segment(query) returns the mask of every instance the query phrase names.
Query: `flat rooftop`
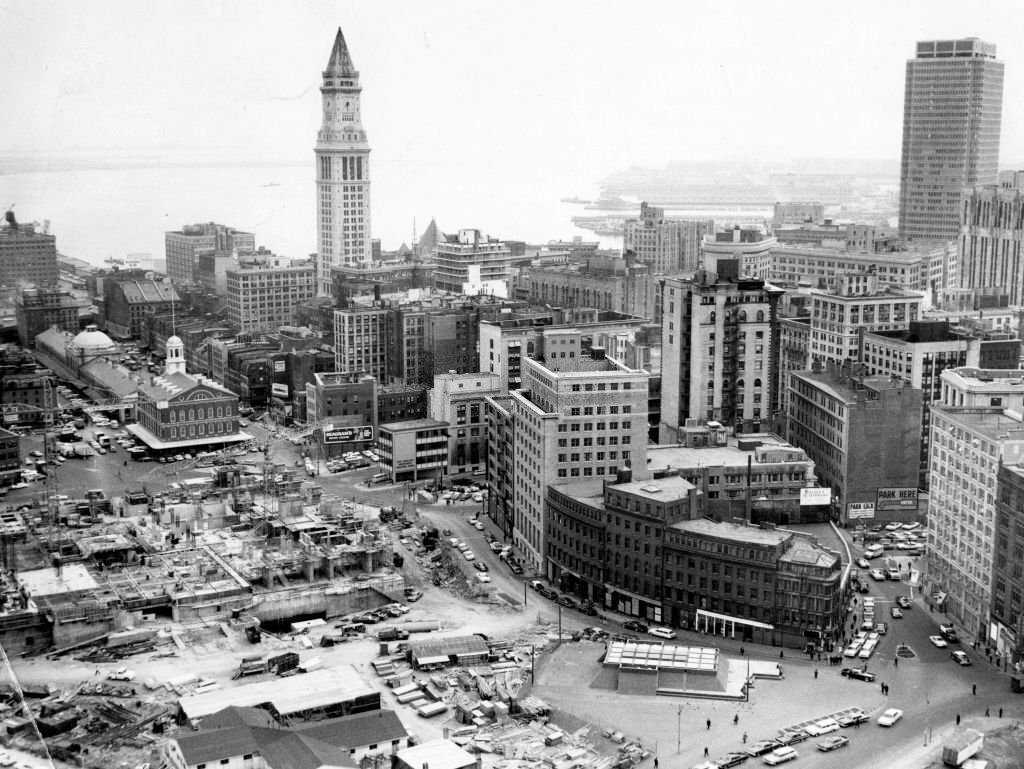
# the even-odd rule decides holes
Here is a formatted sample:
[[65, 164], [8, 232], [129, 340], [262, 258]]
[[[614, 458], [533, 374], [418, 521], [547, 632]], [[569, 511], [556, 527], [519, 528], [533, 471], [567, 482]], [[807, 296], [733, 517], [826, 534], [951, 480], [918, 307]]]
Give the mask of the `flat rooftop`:
[[82, 563], [70, 563], [62, 567], [59, 572], [53, 567], [20, 572], [17, 577], [30, 596], [34, 598], [70, 592], [84, 591], [97, 589], [101, 586]]
[[245, 685], [228, 687], [223, 689], [181, 697], [179, 704], [185, 716], [190, 719], [199, 719], [217, 712], [229, 706], [254, 707], [270, 702], [282, 716], [353, 700], [357, 698], [374, 694], [378, 691], [369, 686], [351, 665], [341, 665], [336, 667], [319, 670], [314, 674], [303, 674]]
[[[653, 473], [660, 470], [701, 467], [719, 467], [745, 465], [748, 458], [754, 456], [755, 451], [740, 449], [734, 441], [724, 446], [711, 446], [695, 448], [683, 446], [649, 446], [647, 454], [648, 462], [647, 469]], [[763, 438], [759, 437], [760, 447], [790, 449], [796, 452], [801, 450], [777, 437]]]
[[729, 522], [718, 522], [708, 519], [698, 519], [696, 520], [682, 521], [673, 525], [673, 529], [705, 536], [767, 546], [773, 546], [778, 545], [794, 536], [794, 532], [787, 530], [763, 528], [758, 526], [737, 524]]

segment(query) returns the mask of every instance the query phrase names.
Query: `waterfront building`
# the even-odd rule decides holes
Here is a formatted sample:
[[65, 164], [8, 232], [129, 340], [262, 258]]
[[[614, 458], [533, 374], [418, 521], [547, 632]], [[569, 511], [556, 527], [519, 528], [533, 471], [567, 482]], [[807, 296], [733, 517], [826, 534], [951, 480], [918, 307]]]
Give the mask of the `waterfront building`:
[[951, 368], [1016, 369], [1019, 365], [1021, 350], [1020, 340], [1003, 334], [989, 334], [951, 327], [948, 320], [911, 321], [908, 329], [864, 332], [860, 361], [865, 374], [875, 376], [886, 376], [903, 381], [922, 392], [921, 429], [921, 443], [918, 486], [923, 490], [929, 487], [928, 461], [930, 442], [931, 404], [941, 398], [942, 371]]
[[1001, 122], [1004, 66], [996, 57], [996, 46], [973, 37], [955, 40], [930, 40], [916, 43], [916, 55], [906, 63], [902, 153], [900, 178], [899, 235], [906, 240], [956, 241], [960, 228], [961, 195], [964, 188], [997, 183]]
[[762, 280], [741, 276], [739, 259], [722, 259], [717, 262], [718, 273], [700, 269], [692, 278], [665, 278], [663, 288], [661, 403], [662, 421], [661, 442], [676, 442], [679, 429], [690, 419], [720, 422], [740, 432], [759, 431], [775, 414], [777, 407], [778, 308], [783, 292]]
[[510, 392], [510, 411], [515, 424], [513, 493], [514, 516], [513, 541], [527, 565], [538, 572], [547, 573], [545, 491], [549, 485], [560, 485], [577, 479], [614, 477], [621, 467], [631, 467], [637, 478], [648, 477], [646, 456], [647, 446], [648, 372], [627, 367], [605, 356], [602, 348], [591, 348], [588, 353], [564, 358], [547, 355], [544, 360], [522, 359], [522, 388]]
[[429, 392], [430, 405], [428, 414], [433, 420], [449, 423], [449, 454], [446, 474], [452, 478], [468, 478], [485, 474], [487, 457], [487, 429], [485, 403], [487, 397], [499, 396], [502, 392], [499, 375], [488, 373], [451, 373], [434, 376], [433, 388]]
[[438, 290], [465, 295], [484, 294], [503, 297], [509, 296], [509, 264], [512, 254], [508, 245], [475, 229], [460, 229], [456, 235], [446, 235], [436, 245], [433, 253], [435, 265], [433, 272], [434, 285]]
[[226, 271], [226, 292], [227, 318], [239, 331], [272, 330], [295, 324], [298, 304], [313, 299], [316, 293], [315, 265], [307, 260], [290, 260], [268, 255], [256, 262], [248, 261]]
[[772, 223], [775, 230], [789, 226], [807, 224], [818, 224], [824, 222], [824, 205], [819, 202], [804, 202], [790, 201], [788, 202], [775, 202], [773, 209], [773, 216]]
[[52, 289], [32, 287], [21, 287], [15, 298], [15, 312], [21, 344], [25, 347], [34, 347], [36, 336], [52, 326], [71, 332], [76, 332], [80, 330], [79, 314], [85, 303], [66, 292]]
[[59, 273], [55, 235], [49, 234], [49, 224], [18, 223], [12, 212], [8, 212], [6, 224], [0, 227], [0, 287], [14, 288], [20, 285], [32, 285], [40, 287], [54, 287], [58, 281]]
[[315, 148], [316, 166], [318, 251], [316, 269], [319, 296], [329, 296], [331, 292], [332, 268], [336, 266], [369, 267], [372, 262], [369, 145], [360, 114], [361, 86], [343, 34], [339, 27], [326, 69], [322, 72], [322, 121]]
[[183, 226], [180, 230], [165, 232], [165, 249], [166, 273], [174, 282], [189, 283], [197, 280], [201, 256], [206, 255], [230, 259], [232, 254], [252, 252], [255, 248], [255, 234], [237, 230], [228, 226], [209, 222]]
[[737, 225], [730, 229], [705, 235], [703, 239], [703, 268], [712, 271], [717, 271], [717, 262], [734, 260], [739, 262], [738, 273], [741, 277], [765, 280], [770, 279], [771, 255], [778, 242], [775, 237], [766, 235], [760, 228], [743, 228]]
[[919, 516], [918, 493], [922, 392], [904, 382], [885, 376], [862, 376], [849, 363], [842, 368], [830, 363], [826, 369], [791, 373], [787, 437], [794, 444], [804, 449], [813, 461], [820, 483], [832, 489], [839, 519], [845, 523], [861, 516], [884, 522], [916, 522]]
[[667, 218], [663, 208], [655, 207], [642, 202], [638, 219], [625, 219], [623, 237], [623, 253], [632, 251], [639, 262], [648, 266], [653, 274], [665, 274], [690, 273], [700, 268], [701, 244], [705, 236], [714, 233], [715, 222], [710, 219]]

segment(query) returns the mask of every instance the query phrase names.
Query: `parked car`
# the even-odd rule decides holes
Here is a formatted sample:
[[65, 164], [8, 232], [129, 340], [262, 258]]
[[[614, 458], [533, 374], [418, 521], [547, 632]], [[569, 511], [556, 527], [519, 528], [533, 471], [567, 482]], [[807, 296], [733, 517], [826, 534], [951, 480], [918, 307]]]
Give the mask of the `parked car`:
[[421, 599], [423, 594], [418, 589], [412, 588], [414, 589], [406, 589], [405, 597], [408, 602], [415, 602]]
[[885, 710], [877, 720], [877, 723], [881, 726], [890, 727], [902, 718], [903, 714], [903, 710], [892, 708]]
[[955, 628], [951, 625], [940, 625], [939, 630], [940, 630], [940, 634], [948, 643], [958, 643], [959, 641]]
[[842, 668], [841, 675], [853, 679], [869, 682], [873, 682], [876, 677], [875, 673], [859, 668]]
[[879, 569], [872, 569], [869, 573], [871, 578], [877, 581], [885, 581], [886, 577], [883, 571]]
[[470, 550], [468, 549], [463, 551], [463, 555], [466, 561], [471, 561], [475, 560], [475, 554]]
[[562, 606], [567, 608], [574, 609], [578, 609], [576, 602], [570, 597], [566, 595], [562, 595], [557, 599], [557, 603]]
[[729, 769], [743, 763], [748, 760], [750, 756], [745, 753], [739, 752], [731, 752], [714, 760], [713, 765], [719, 769]]
[[636, 632], [643, 633], [648, 632], [648, 626], [645, 624], [636, 620], [628, 620], [623, 623], [624, 629]]
[[876, 623], [874, 631], [881, 635], [887, 634], [887, 625], [884, 623]]
[[929, 637], [929, 641], [935, 646], [939, 648], [946, 648], [948, 645], [946, 641], [941, 636], [933, 635]]
[[804, 728], [806, 732], [812, 736], [819, 736], [840, 730], [840, 726], [837, 720], [830, 718], [825, 718], [814, 722]]
[[801, 729], [789, 729], [781, 731], [776, 741], [781, 745], [792, 745], [809, 739], [810, 735], [805, 731]]
[[479, 561], [474, 561], [474, 568], [481, 572], [489, 572], [489, 567], [484, 563]]
[[763, 740], [754, 743], [747, 747], [745, 751], [749, 756], [754, 757], [761, 756], [772, 751], [778, 747], [778, 742]]
[[121, 681], [133, 681], [137, 674], [134, 671], [122, 666], [116, 670], [108, 674], [107, 678], [110, 680]]
[[790, 746], [782, 746], [773, 750], [762, 758], [764, 763], [768, 765], [773, 766], [796, 759], [799, 755], [797, 751]]
[[861, 557], [857, 562], [858, 567], [864, 569], [870, 569], [870, 562], [865, 558]]
[[677, 636], [676, 632], [670, 628], [666, 627], [653, 627], [647, 631], [650, 635], [667, 640], [675, 639]]
[[856, 709], [848, 713], [837, 718], [838, 722], [842, 728], [846, 728], [867, 722], [869, 719], [868, 715], [860, 709]]
[[554, 590], [543, 586], [536, 591], [544, 597], [550, 600], [554, 600], [558, 598], [558, 593]]
[[850, 742], [849, 737], [842, 735], [834, 735], [821, 742], [817, 743], [816, 747], [819, 751], [826, 752], [847, 746]]
[[951, 656], [960, 666], [968, 666], [972, 664], [968, 655], [960, 649], [955, 651], [951, 652]]
[[912, 601], [906, 596], [901, 595], [897, 598], [897, 602], [899, 606], [903, 609], [911, 609], [913, 605]]
[[894, 606], [890, 608], [890, 614], [892, 618], [896, 619], [903, 618], [903, 611], [898, 606]]

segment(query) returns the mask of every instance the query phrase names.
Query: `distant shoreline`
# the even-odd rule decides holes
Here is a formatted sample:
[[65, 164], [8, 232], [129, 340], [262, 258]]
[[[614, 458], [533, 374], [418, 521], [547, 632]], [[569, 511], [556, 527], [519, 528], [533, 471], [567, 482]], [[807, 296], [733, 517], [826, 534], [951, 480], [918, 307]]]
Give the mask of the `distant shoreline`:
[[0, 176], [30, 173], [53, 173], [73, 171], [93, 171], [164, 167], [168, 168], [225, 167], [297, 167], [306, 165], [313, 166], [312, 160], [255, 158], [219, 157], [204, 156], [194, 157], [160, 154], [122, 156], [102, 154], [30, 155], [0, 153]]

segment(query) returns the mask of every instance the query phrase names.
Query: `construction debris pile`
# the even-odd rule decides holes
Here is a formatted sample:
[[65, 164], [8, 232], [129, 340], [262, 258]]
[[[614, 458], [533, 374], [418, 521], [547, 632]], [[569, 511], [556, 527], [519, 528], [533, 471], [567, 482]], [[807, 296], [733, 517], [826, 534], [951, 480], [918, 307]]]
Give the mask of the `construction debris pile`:
[[[10, 746], [31, 752], [40, 752], [39, 735], [45, 740], [49, 754], [55, 759], [92, 767], [108, 767], [121, 762], [144, 763], [150, 760], [163, 733], [173, 722], [173, 707], [127, 681], [86, 680], [67, 691], [50, 691], [37, 688], [23, 688], [24, 700], [11, 685], [0, 690], [0, 694], [10, 714], [5, 721]], [[39, 731], [38, 736], [32, 725], [33, 719]]]

